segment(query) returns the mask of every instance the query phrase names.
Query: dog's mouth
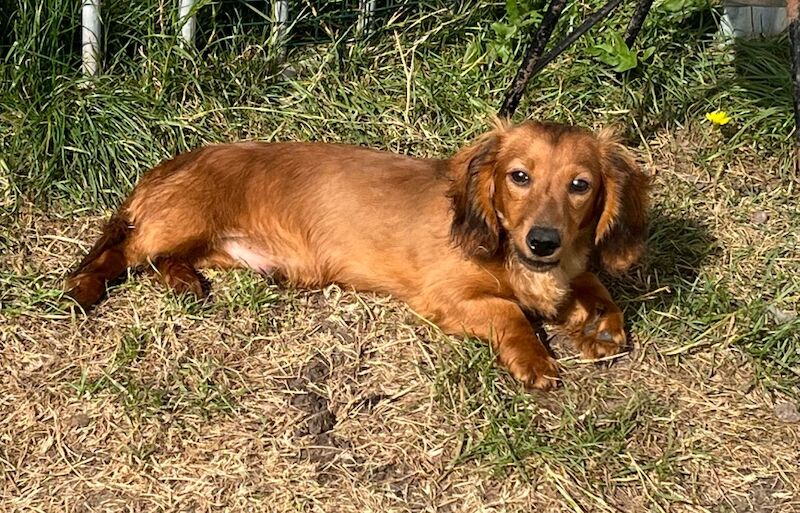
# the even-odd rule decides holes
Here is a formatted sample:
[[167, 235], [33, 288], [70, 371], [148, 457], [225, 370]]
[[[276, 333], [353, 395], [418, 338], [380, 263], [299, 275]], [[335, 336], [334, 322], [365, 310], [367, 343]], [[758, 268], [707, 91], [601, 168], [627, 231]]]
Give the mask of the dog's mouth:
[[536, 272], [544, 272], [549, 270], [559, 265], [559, 260], [550, 261], [540, 260], [529, 257], [525, 255], [520, 251], [516, 250], [516, 255], [521, 262], [528, 268]]

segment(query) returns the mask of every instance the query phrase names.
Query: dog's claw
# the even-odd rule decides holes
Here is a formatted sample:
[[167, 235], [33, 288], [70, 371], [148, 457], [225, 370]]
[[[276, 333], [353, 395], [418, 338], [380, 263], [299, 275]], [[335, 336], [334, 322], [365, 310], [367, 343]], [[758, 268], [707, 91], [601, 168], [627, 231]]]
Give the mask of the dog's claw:
[[603, 313], [592, 321], [587, 323], [576, 338], [575, 342], [584, 359], [596, 359], [611, 356], [618, 353], [625, 346], [627, 339], [625, 334], [622, 313], [618, 311], [613, 311], [609, 313]]
[[609, 331], [607, 330], [601, 330], [597, 335], [597, 340], [605, 342], [608, 342], [613, 341], [613, 337]]

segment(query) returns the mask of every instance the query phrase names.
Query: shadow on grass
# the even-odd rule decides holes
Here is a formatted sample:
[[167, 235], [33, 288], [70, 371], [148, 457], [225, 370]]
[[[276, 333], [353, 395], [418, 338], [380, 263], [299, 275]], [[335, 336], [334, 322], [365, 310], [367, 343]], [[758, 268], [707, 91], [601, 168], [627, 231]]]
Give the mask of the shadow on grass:
[[741, 94], [763, 109], [789, 111], [793, 110], [793, 102], [789, 43], [785, 34], [781, 36], [762, 39], [736, 39], [733, 44], [733, 49], [735, 74], [730, 85], [737, 88]]
[[[687, 216], [678, 216], [656, 208], [651, 213], [647, 252], [638, 268], [631, 271], [628, 276], [615, 277], [603, 276], [603, 280], [607, 285], [613, 298], [622, 299], [649, 296], [656, 294], [663, 298], [662, 306], [667, 306], [674, 294], [669, 293], [695, 282], [705, 261], [720, 251], [717, 240], [710, 232], [707, 226], [702, 220]], [[659, 294], [660, 289], [665, 293]]]
[[[708, 269], [710, 260], [721, 254], [723, 249], [702, 220], [691, 217], [680, 217], [655, 209], [651, 219], [651, 233], [648, 243], [648, 252], [640, 267], [627, 278], [603, 278], [613, 297], [625, 310], [627, 324], [638, 337], [651, 337], [658, 342], [668, 341], [674, 346], [659, 348], [666, 355], [688, 354], [706, 350], [711, 345], [736, 348], [750, 357], [754, 367], [754, 382], [767, 389], [780, 391], [796, 398], [800, 392], [800, 356], [795, 349], [800, 342], [800, 317], [792, 310], [782, 310], [781, 297], [792, 295], [793, 284], [765, 282], [765, 276], [751, 276], [753, 282], [766, 284], [762, 294], [741, 296], [729, 290], [730, 275], [735, 269]], [[718, 265], [728, 266], [727, 258]]]

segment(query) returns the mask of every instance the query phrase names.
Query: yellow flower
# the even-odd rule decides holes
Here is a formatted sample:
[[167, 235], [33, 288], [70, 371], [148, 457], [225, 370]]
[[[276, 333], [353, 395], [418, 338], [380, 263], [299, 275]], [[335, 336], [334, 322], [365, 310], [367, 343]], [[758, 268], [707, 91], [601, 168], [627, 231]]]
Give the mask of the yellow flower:
[[730, 122], [732, 118], [724, 111], [718, 110], [713, 112], [707, 113], [705, 115], [706, 119], [715, 125], [724, 125]]

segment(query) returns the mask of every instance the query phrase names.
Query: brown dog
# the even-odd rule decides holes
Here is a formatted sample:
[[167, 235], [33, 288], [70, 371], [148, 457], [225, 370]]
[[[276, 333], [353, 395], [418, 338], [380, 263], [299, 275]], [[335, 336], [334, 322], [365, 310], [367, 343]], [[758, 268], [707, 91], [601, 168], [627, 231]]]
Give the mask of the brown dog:
[[569, 333], [586, 359], [615, 354], [625, 342], [622, 313], [594, 274], [585, 271], [592, 256], [613, 273], [624, 271], [642, 255], [645, 231], [648, 181], [624, 148], [605, 132], [594, 135], [577, 127], [529, 122], [516, 126], [498, 122], [495, 128], [448, 160], [425, 160], [352, 146], [300, 143], [242, 143], [203, 147], [163, 163], [147, 174], [105, 228], [102, 236], [65, 284], [69, 295], [84, 309], [99, 301], [108, 282], [132, 267], [150, 264], [170, 288], [204, 294], [197, 267], [251, 268], [265, 274], [275, 272], [299, 285], [315, 287], [335, 282], [359, 289], [393, 294], [450, 334], [467, 334], [489, 341], [512, 374], [529, 386], [546, 389], [554, 385], [559, 369], [526, 317], [526, 312], [551, 321]]

